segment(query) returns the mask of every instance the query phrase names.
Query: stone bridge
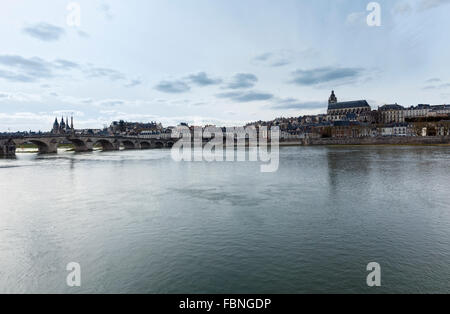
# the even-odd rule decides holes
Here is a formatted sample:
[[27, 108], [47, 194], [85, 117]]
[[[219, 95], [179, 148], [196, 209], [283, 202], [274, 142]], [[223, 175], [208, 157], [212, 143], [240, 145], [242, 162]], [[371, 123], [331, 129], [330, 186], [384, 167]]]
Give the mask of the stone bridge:
[[11, 156], [13, 150], [15, 154], [15, 146], [19, 146], [28, 143], [36, 144], [41, 154], [57, 153], [58, 145], [65, 143], [73, 143], [75, 152], [88, 152], [93, 150], [97, 146], [101, 146], [103, 151], [111, 151], [118, 150], [122, 147], [124, 149], [148, 149], [169, 148], [173, 146], [177, 139], [165, 139], [130, 137], [114, 136], [95, 136], [73, 135], [38, 135], [34, 136], [24, 136], [12, 137], [0, 139], [0, 156]]

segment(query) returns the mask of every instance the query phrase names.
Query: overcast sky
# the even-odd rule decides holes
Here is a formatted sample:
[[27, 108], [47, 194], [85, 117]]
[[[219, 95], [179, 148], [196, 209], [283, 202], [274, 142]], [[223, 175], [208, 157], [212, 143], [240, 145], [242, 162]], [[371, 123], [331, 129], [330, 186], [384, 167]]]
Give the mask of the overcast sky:
[[420, 103], [450, 104], [450, 46], [448, 36], [450, 29], [450, 0], [395, 0], [377, 1], [381, 6], [381, 27], [369, 27], [366, 21], [368, 0], [138, 0], [76, 0], [81, 10], [80, 26], [76, 27], [76, 6], [66, 8], [71, 1], [57, 0], [0, 0], [0, 130], [49, 130], [56, 116], [75, 114], [75, 128], [100, 128], [114, 120], [160, 121], [166, 126], [184, 122], [195, 124], [237, 125], [245, 122], [325, 112], [330, 91], [334, 88], [339, 101], [365, 99], [375, 108], [386, 103], [397, 103], [407, 106]]

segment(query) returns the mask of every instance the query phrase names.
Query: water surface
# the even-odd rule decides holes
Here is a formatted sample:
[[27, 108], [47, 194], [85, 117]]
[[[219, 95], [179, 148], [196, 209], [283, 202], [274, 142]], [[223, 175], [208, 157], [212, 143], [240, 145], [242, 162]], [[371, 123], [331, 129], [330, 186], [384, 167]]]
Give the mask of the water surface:
[[[450, 147], [281, 147], [279, 171], [272, 173], [260, 173], [259, 163], [178, 163], [171, 160], [169, 150], [105, 152], [79, 154], [63, 151], [57, 155], [18, 154], [17, 160], [0, 160], [0, 292], [114, 293], [328, 293], [450, 292], [450, 196], [448, 192], [450, 168]], [[366, 264], [377, 261], [382, 267], [382, 288], [369, 289], [366, 284]], [[66, 287], [66, 264], [78, 261], [82, 270], [82, 288]]]

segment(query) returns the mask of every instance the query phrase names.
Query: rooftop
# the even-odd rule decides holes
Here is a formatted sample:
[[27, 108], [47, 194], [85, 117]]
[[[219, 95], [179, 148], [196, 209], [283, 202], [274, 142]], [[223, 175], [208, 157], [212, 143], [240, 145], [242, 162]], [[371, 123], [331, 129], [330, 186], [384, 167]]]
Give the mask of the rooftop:
[[384, 105], [379, 108], [379, 109], [383, 111], [390, 110], [401, 110], [406, 109], [402, 106], [397, 104], [386, 104], [388, 105]]
[[328, 110], [347, 109], [357, 108], [366, 107], [370, 109], [370, 105], [368, 104], [366, 100], [359, 100], [357, 101], [340, 102], [336, 103], [330, 103], [328, 107]]

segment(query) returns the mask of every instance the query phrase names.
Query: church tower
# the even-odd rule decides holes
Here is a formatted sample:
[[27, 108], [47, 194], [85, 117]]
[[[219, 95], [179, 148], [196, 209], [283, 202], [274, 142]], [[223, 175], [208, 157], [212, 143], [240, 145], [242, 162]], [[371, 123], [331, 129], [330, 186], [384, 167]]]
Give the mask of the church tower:
[[59, 131], [59, 124], [57, 118], [55, 118], [55, 123], [54, 121], [52, 132], [50, 133], [57, 134]]
[[334, 90], [333, 90], [329, 99], [328, 104], [334, 104], [338, 102], [337, 98], [335, 94]]
[[64, 121], [64, 117], [61, 118], [60, 127], [60, 133], [64, 133], [65, 129], [65, 125], [66, 126]]

